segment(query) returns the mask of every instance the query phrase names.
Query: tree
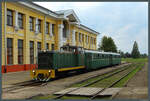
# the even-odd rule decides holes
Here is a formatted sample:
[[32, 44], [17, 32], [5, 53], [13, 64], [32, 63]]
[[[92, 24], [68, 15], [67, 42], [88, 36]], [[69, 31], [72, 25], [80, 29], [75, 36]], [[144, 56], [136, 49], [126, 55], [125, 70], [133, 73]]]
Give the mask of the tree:
[[117, 52], [117, 48], [115, 44], [113, 39], [110, 37], [104, 36], [102, 39], [100, 44], [99, 45], [98, 51], [99, 50], [101, 50], [105, 52]]
[[121, 56], [123, 59], [125, 56], [125, 55], [123, 51], [119, 50], [118, 52]]
[[131, 54], [127, 52], [125, 54], [125, 58], [130, 58], [131, 56]]
[[137, 42], [135, 40], [131, 54], [132, 58], [139, 58], [140, 56], [140, 52], [139, 51]]
[[147, 58], [147, 54], [145, 53], [143, 54], [141, 54], [142, 59], [143, 58]]

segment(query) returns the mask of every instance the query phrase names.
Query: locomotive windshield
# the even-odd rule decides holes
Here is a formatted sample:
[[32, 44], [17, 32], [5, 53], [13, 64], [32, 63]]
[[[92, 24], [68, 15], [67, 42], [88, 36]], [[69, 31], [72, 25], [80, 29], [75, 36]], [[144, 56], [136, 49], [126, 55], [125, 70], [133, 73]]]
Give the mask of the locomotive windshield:
[[84, 53], [84, 51], [83, 47], [73, 46], [67, 45], [65, 45], [61, 47], [61, 52], [66, 52], [79, 53]]
[[42, 52], [38, 54], [38, 69], [48, 69], [52, 68], [52, 53], [48, 52]]

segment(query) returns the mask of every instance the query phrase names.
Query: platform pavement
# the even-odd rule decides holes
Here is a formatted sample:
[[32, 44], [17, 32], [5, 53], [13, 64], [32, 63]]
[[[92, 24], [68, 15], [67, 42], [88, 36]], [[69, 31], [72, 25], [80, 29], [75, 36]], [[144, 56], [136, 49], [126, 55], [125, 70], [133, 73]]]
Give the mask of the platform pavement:
[[13, 85], [13, 84], [22, 82], [31, 80], [30, 73], [30, 71], [21, 71], [19, 72], [15, 72], [3, 73], [2, 76], [2, 88], [8, 87], [9, 85]]

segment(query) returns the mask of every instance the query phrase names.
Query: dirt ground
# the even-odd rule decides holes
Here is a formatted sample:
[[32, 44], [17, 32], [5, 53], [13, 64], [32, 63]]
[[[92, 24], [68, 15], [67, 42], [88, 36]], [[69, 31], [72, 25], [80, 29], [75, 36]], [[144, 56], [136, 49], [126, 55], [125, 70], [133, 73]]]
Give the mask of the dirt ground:
[[143, 67], [141, 71], [137, 72], [134, 77], [130, 79], [126, 85], [114, 98], [115, 99], [148, 99], [148, 63], [146, 63], [144, 67]]
[[[2, 90], [2, 99], [25, 99], [29, 98], [33, 96], [42, 95], [47, 95], [52, 94], [57, 91], [63, 90], [64, 89], [68, 86], [75, 83], [82, 81], [89, 77], [109, 71], [113, 69], [115, 69], [121, 66], [115, 66], [111, 68], [105, 68], [98, 70], [82, 74], [68, 77], [67, 78], [63, 78], [49, 82], [48, 83], [47, 85], [43, 86], [35, 86], [37, 87], [33, 86], [24, 87], [21, 89], [17, 89], [10, 92], [4, 92], [4, 90]], [[14, 83], [17, 83], [25, 81], [31, 80], [29, 73], [29, 72], [26, 71], [26, 72], [11, 73], [5, 74], [2, 75], [2, 88], [10, 87], [13, 86]], [[124, 65], [126, 65], [125, 63]]]

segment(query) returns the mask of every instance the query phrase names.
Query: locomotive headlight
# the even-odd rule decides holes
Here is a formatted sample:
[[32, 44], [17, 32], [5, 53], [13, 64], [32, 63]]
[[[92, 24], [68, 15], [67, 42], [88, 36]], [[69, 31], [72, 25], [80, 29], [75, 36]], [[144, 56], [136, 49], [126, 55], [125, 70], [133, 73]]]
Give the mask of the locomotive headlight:
[[51, 71], [52, 70], [47, 71], [50, 73]]
[[35, 72], [35, 70], [32, 71]]

